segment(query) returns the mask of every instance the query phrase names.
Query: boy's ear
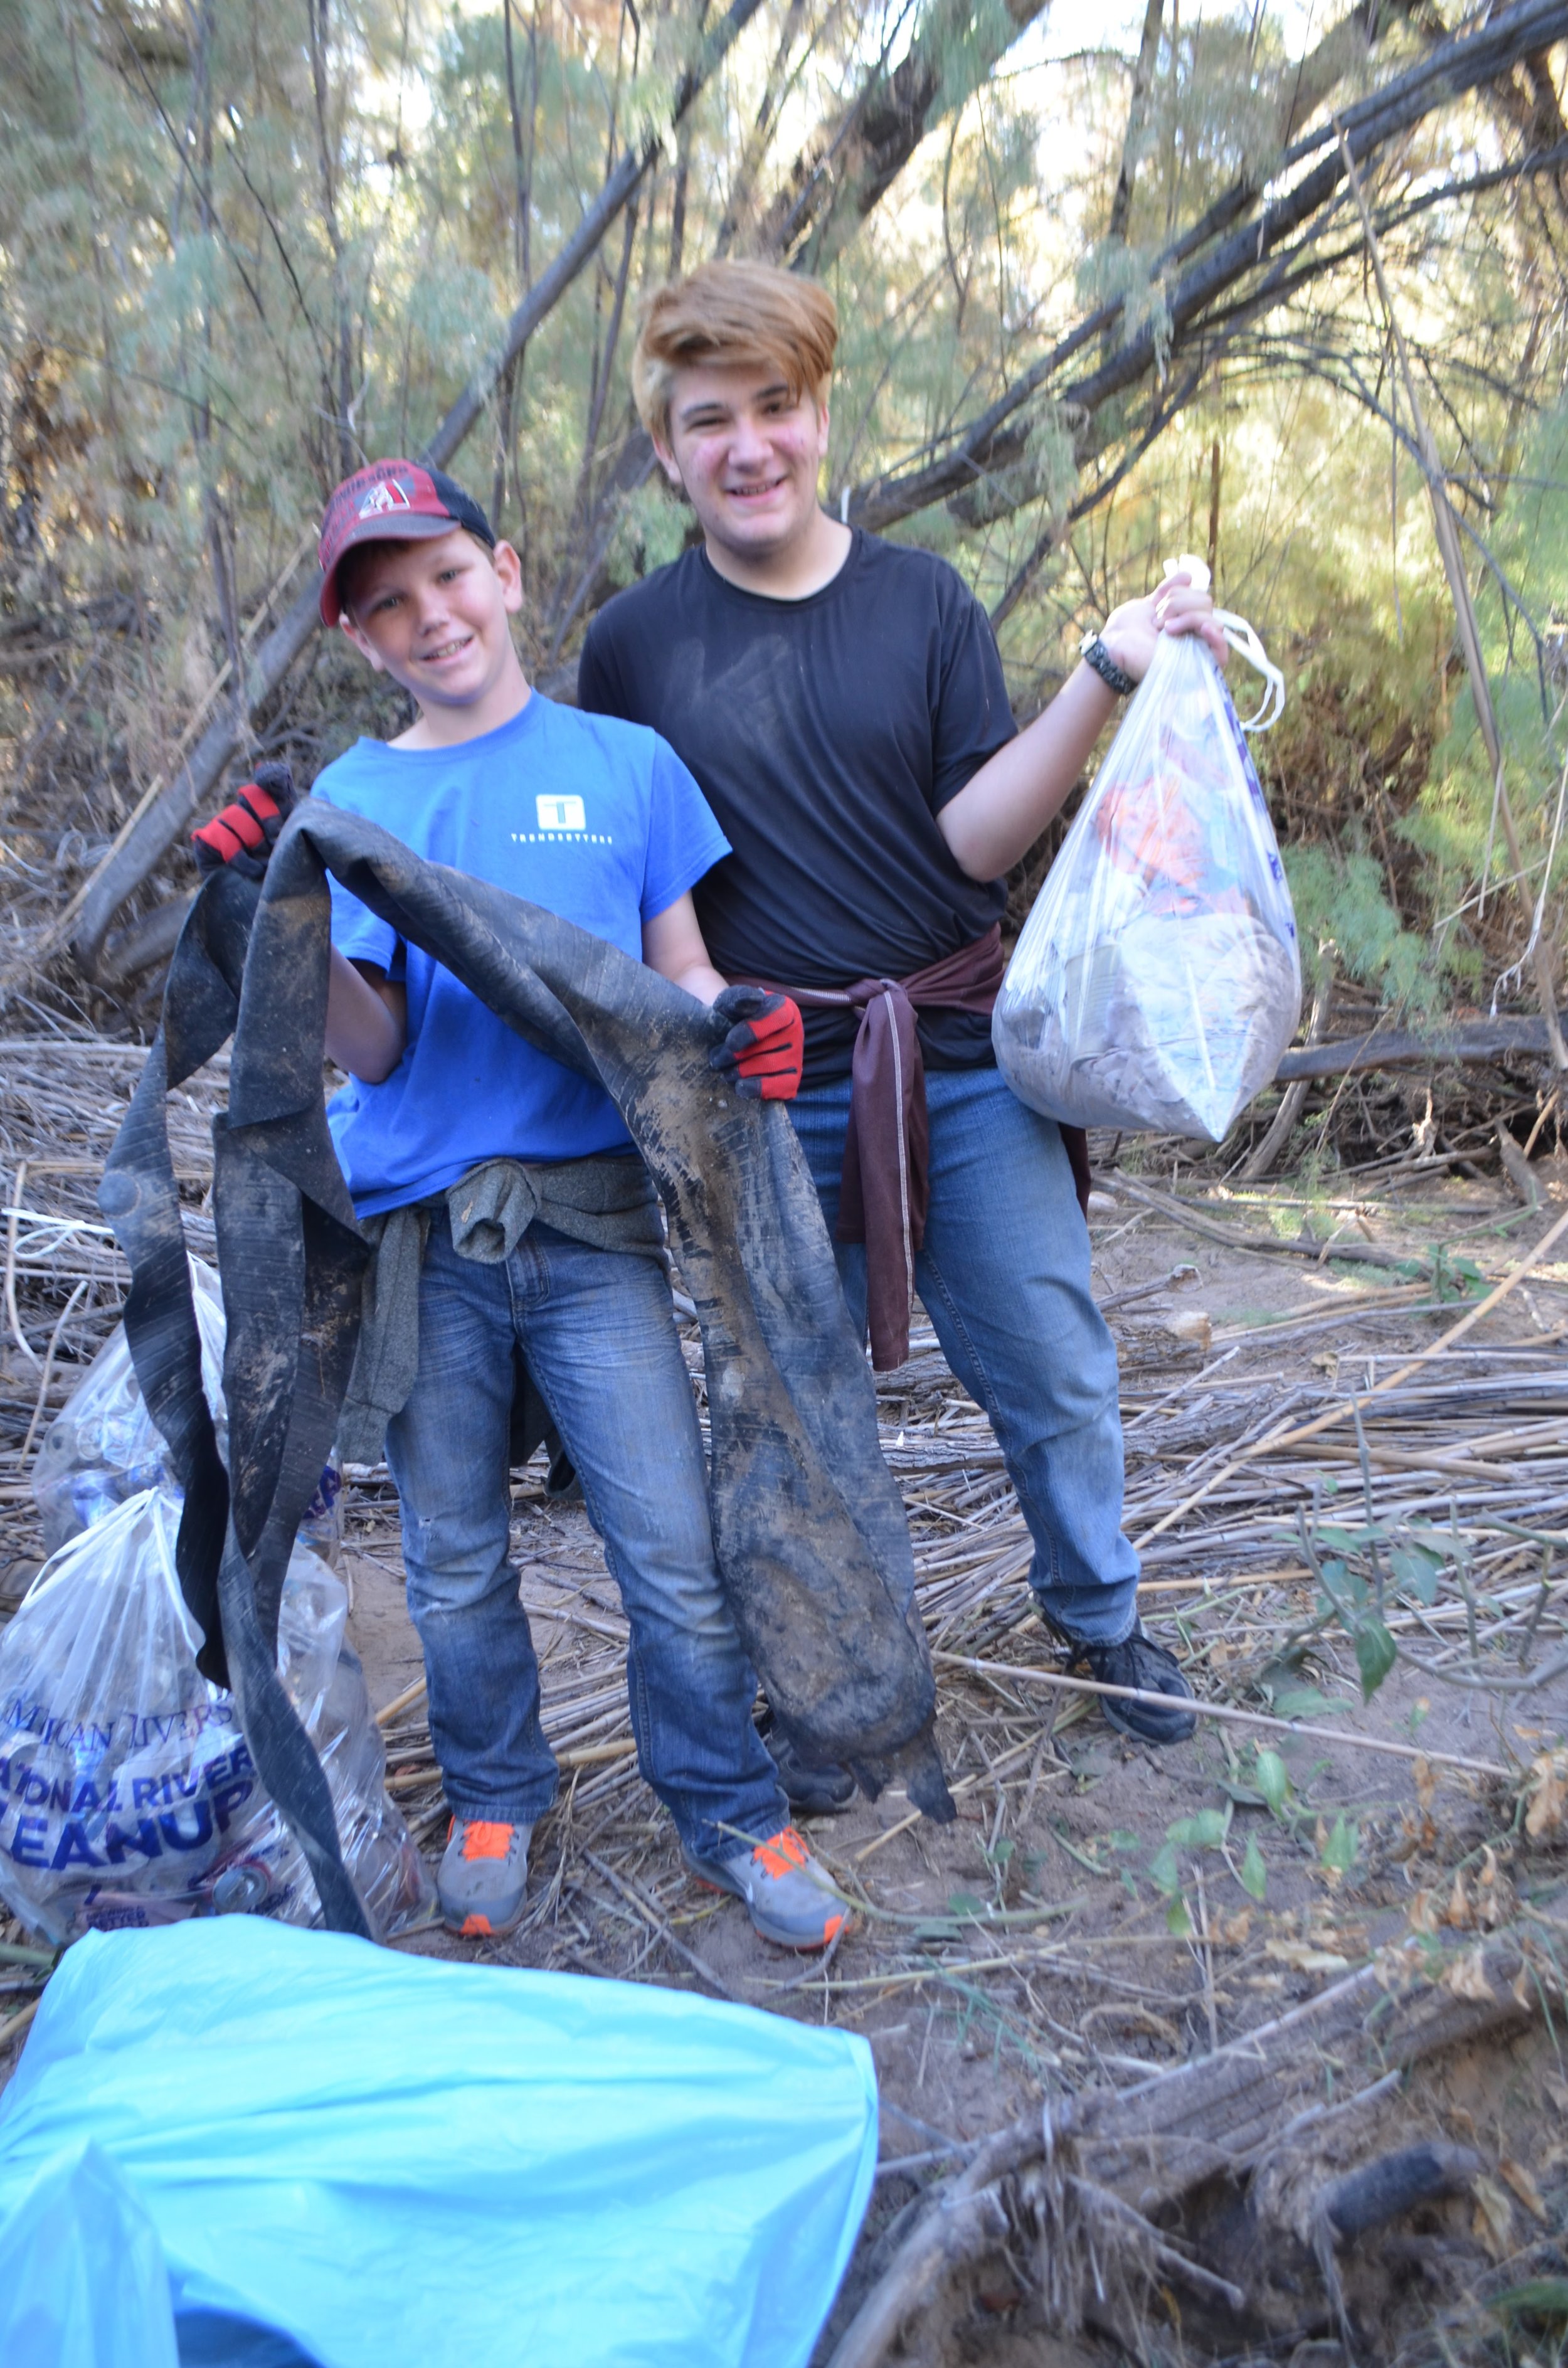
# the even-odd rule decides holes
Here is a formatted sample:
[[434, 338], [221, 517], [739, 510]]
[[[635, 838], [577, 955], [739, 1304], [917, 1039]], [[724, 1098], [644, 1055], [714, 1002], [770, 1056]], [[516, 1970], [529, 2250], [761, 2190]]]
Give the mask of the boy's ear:
[[650, 431], [650, 438], [667, 481], [676, 492], [685, 492], [684, 480], [671, 445], [656, 433]]
[[501, 585], [505, 607], [508, 614], [519, 614], [525, 603], [520, 556], [509, 541], [502, 540], [497, 541], [489, 554]]
[[338, 620], [339, 629], [377, 672], [386, 671], [384, 662], [373, 644], [353, 620], [348, 610], [341, 611]]

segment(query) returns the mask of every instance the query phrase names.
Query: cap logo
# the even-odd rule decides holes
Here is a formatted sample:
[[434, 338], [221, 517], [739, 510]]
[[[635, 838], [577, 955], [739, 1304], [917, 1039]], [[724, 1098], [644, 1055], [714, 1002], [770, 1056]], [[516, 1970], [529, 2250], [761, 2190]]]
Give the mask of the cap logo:
[[357, 516], [359, 519], [369, 519], [398, 511], [409, 510], [412, 507], [410, 495], [401, 484], [390, 479], [380, 483], [368, 493], [358, 507]]

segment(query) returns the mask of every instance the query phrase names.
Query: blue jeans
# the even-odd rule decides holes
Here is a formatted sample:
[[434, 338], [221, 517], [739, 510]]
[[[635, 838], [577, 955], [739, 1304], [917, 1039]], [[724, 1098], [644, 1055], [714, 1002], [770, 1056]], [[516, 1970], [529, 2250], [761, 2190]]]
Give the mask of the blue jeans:
[[[1123, 1459], [1115, 1345], [1091, 1294], [1089, 1242], [1058, 1127], [1017, 1101], [996, 1070], [926, 1071], [930, 1193], [924, 1247], [916, 1259], [916, 1286], [951, 1371], [989, 1417], [1037, 1550], [1029, 1581], [1047, 1616], [1067, 1634], [1087, 1642], [1120, 1643], [1136, 1624], [1137, 1555], [1121, 1531]], [[836, 1224], [850, 1083], [846, 1079], [809, 1088], [789, 1106], [832, 1235]], [[863, 1246], [834, 1244], [850, 1315], [865, 1337], [866, 1256]]]
[[690, 1850], [709, 1857], [736, 1849], [735, 1832], [765, 1839], [788, 1823], [789, 1810], [751, 1715], [756, 1688], [715, 1569], [700, 1435], [664, 1272], [648, 1258], [585, 1247], [536, 1223], [506, 1261], [486, 1265], [457, 1256], [444, 1208], [434, 1215], [420, 1287], [418, 1369], [409, 1403], [387, 1429], [388, 1462], [399, 1492], [409, 1607], [425, 1652], [432, 1740], [451, 1809], [463, 1817], [535, 1824], [554, 1798], [558, 1769], [540, 1727], [539, 1668], [509, 1551], [508, 1452], [515, 1346], [521, 1350], [575, 1468], [631, 1624], [627, 1678], [639, 1763]]

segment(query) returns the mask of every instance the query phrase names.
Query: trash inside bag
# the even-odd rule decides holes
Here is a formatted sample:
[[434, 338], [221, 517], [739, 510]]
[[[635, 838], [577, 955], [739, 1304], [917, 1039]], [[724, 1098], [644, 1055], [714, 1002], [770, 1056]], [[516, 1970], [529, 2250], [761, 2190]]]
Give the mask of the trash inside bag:
[[[1014, 1092], [1030, 1107], [1062, 1122], [1221, 1139], [1244, 1106], [1271, 1079], [1298, 1024], [1301, 988], [1295, 920], [1274, 833], [1245, 739], [1219, 666], [1197, 636], [1163, 634], [1104, 764], [1053, 864], [1012, 957], [992, 1017], [997, 1065]], [[1251, 629], [1220, 614], [1235, 645], [1262, 659]]]
[[[180, 1501], [161, 1488], [131, 1497], [51, 1557], [0, 1638], [0, 1898], [31, 1928], [60, 1944], [90, 1929], [153, 1925], [194, 1916], [247, 1911], [307, 1924], [321, 1920], [316, 1890], [300, 1847], [260, 1784], [231, 1694], [204, 1679], [195, 1665], [199, 1635], [182, 1598], [174, 1560]], [[341, 1581], [309, 1550], [296, 1546], [283, 1588], [278, 1645], [282, 1684], [318, 1752], [333, 1796], [344, 1861], [377, 1934], [390, 1937], [427, 1913], [433, 1897], [428, 1873], [384, 1787], [384, 1753], [357, 1657], [343, 1642], [348, 1599]]]
[[[591, 2368], [804, 2368], [847, 2262], [871, 2189], [877, 2151], [877, 2095], [869, 2049], [860, 2037], [652, 1986], [458, 1964], [377, 1949], [359, 1940], [238, 1918], [85, 1938], [53, 1976], [0, 2110], [0, 2239], [49, 2166], [91, 2139], [113, 2165], [160, 2237], [183, 2360], [192, 2319], [219, 2312], [279, 2331], [323, 2368], [429, 2368], [434, 2362], [528, 2362]], [[14, 2359], [4, 2289], [0, 2288], [0, 2358]]]
[[[144, 1488], [178, 1489], [165, 1443], [145, 1406], [122, 1325], [117, 1326], [62, 1410], [49, 1426], [30, 1480], [47, 1549], [51, 1554]], [[221, 1453], [226, 1449], [226, 1425], [222, 1383], [226, 1328], [220, 1279], [215, 1269], [192, 1258], [187, 1261], [200, 1345], [203, 1388], [213, 1413]], [[341, 1544], [341, 1472], [334, 1461], [324, 1470], [319, 1488], [300, 1527], [299, 1541], [335, 1566]]]

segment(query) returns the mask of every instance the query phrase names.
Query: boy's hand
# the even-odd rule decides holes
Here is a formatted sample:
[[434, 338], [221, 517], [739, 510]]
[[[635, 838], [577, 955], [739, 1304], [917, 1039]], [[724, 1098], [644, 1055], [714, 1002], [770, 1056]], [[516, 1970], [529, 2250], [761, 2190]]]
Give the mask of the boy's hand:
[[284, 822], [296, 801], [290, 768], [281, 763], [259, 768], [257, 780], [244, 785], [230, 804], [190, 835], [198, 867], [206, 875], [228, 865], [246, 878], [260, 881]]
[[1161, 631], [1176, 635], [1198, 632], [1222, 666], [1230, 654], [1220, 627], [1211, 621], [1215, 604], [1211, 591], [1196, 587], [1186, 572], [1179, 571], [1167, 577], [1152, 596], [1118, 606], [1101, 627], [1101, 638], [1116, 663], [1139, 683], [1151, 665]]
[[717, 997], [711, 1008], [721, 1020], [731, 1023], [722, 1042], [709, 1054], [711, 1068], [734, 1075], [736, 1092], [744, 1098], [785, 1100], [793, 1099], [801, 1086], [803, 1062], [803, 1025], [800, 1009], [789, 996], [756, 986], [732, 986]]

